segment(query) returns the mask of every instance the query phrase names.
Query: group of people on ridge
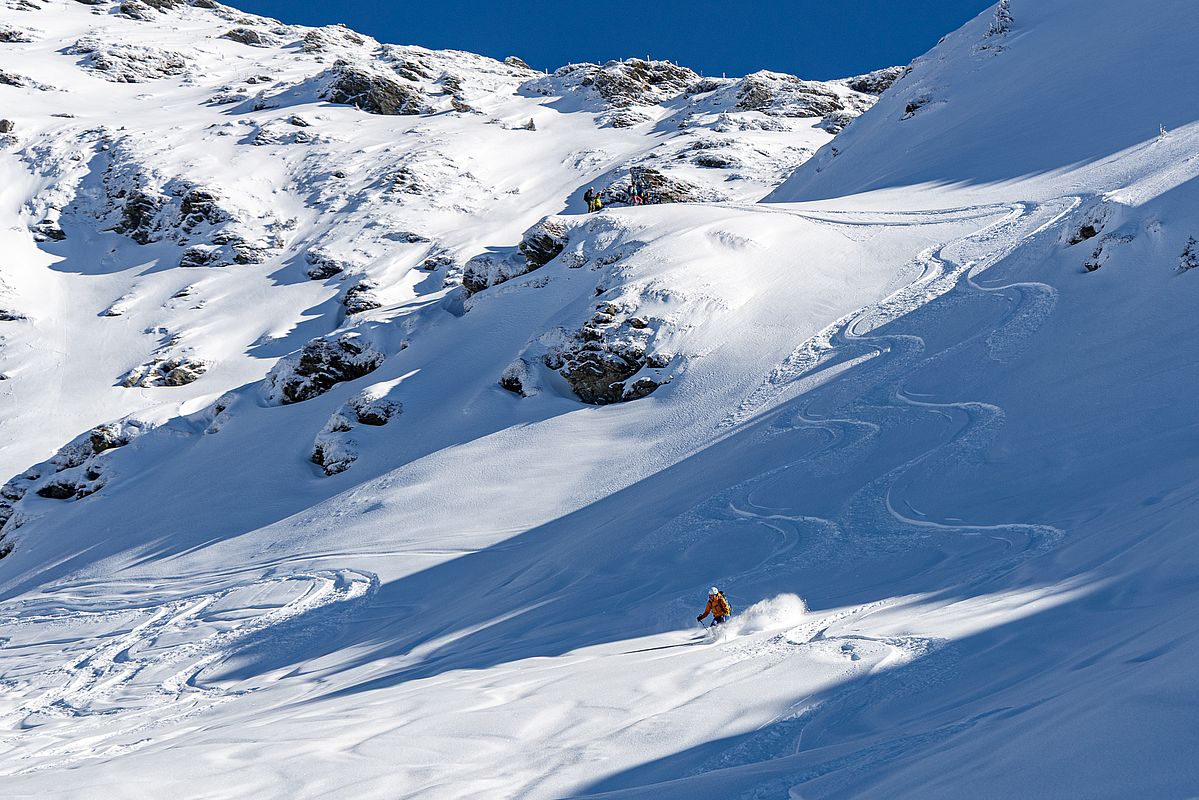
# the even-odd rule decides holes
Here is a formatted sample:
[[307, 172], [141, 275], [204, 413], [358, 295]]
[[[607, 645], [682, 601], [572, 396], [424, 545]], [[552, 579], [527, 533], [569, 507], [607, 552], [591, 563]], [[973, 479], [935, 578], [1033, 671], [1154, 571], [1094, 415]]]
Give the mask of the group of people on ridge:
[[[628, 204], [635, 206], [643, 205], [649, 203], [648, 194], [635, 177], [630, 176], [631, 187], [628, 198]], [[594, 187], [589, 187], [583, 195], [583, 199], [587, 203], [588, 213], [595, 213], [603, 209], [603, 191], [596, 192]]]

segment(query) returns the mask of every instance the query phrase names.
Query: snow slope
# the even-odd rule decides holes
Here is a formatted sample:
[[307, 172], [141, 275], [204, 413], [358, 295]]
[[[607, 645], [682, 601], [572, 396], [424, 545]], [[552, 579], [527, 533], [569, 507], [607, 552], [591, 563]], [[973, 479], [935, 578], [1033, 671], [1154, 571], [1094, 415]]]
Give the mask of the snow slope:
[[[1135, 12], [1114, 1], [1011, 2], [953, 33], [761, 204], [777, 173], [748, 152], [827, 143], [813, 119], [738, 108], [736, 83], [700, 94], [597, 95], [569, 69], [550, 79], [466, 55], [370, 47], [364, 69], [424, 70], [405, 82], [430, 107], [415, 117], [376, 116], [319, 101], [331, 55], [298, 52], [305, 30], [178, 7], [135, 21], [70, 2], [4, 13], [3, 23], [42, 31], [0, 67], [70, 91], [9, 87], [23, 111], [3, 158], [8, 292], [3, 303], [29, 318], [4, 324], [5, 463], [29, 476], [13, 482], [0, 571], [0, 767], [9, 796], [313, 797], [349, 792], [365, 797], [1189, 797], [1199, 792], [1194, 733], [1196, 424], [1196, 272], [1185, 255], [1199, 219], [1199, 123], [1189, 105], [1198, 22], [1182, 1]], [[696, 131], [662, 124], [682, 113], [699, 125], [738, 125], [731, 142], [745, 175], [718, 182], [690, 162], [667, 174], [733, 200], [559, 214], [587, 186], [629, 165], [690, 152]], [[83, 79], [65, 44], [101, 24], [108, 36], [187, 54], [192, 74], [131, 86]], [[574, 364], [618, 363], [652, 385], [645, 397], [584, 405]], [[186, 386], [113, 386], [156, 350], [206, 364]], [[317, 338], [354, 347], [328, 391], [285, 403], [324, 379], [303, 369]], [[712, 582], [726, 590], [739, 616], [707, 637], [693, 621]], [[205, 106], [236, 74], [269, 78], [260, 100]], [[268, 48], [215, 39], [232, 23], [262, 29]], [[234, 263], [177, 267], [180, 252], [199, 245]], [[342, 300], [360, 280], [378, 307], [347, 315]], [[197, 187], [214, 187], [220, 212], [189, 218]], [[41, 219], [61, 220], [65, 241], [32, 241]], [[787, 80], [774, 111], [813, 99]], [[485, 269], [489, 285], [469, 295], [455, 275]], [[135, 187], [162, 203], [127, 219]], [[464, 79], [456, 95], [438, 93], [450, 64]], [[84, 497], [39, 496], [56, 481]], [[304, 273], [332, 263], [343, 271], [312, 281]], [[297, 128], [319, 138], [276, 145]]]

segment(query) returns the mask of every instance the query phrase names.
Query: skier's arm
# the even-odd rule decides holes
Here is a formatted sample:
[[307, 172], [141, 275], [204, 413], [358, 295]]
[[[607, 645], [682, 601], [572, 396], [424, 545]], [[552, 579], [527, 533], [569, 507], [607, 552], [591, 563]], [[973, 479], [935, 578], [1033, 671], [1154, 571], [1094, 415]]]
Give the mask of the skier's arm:
[[702, 621], [710, 612], [714, 612], [713, 607], [712, 599], [710, 597], [702, 615], [696, 618]]

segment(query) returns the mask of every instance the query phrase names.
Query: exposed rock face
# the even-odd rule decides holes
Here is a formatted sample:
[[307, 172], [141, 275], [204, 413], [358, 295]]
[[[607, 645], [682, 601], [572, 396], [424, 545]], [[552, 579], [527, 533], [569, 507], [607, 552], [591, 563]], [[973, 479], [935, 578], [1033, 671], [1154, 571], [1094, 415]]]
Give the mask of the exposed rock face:
[[667, 355], [650, 352], [649, 347], [654, 331], [645, 320], [609, 303], [600, 303], [596, 312], [567, 345], [553, 349], [544, 358], [546, 366], [557, 371], [565, 378], [582, 402], [600, 405], [639, 399], [652, 393], [670, 378], [663, 373], [672, 359]]
[[845, 109], [845, 102], [838, 93], [818, 83], [801, 80], [793, 76], [763, 71], [745, 77], [739, 84], [737, 108], [744, 111], [757, 111], [768, 115], [787, 117], [820, 117]]
[[194, 383], [208, 368], [208, 364], [188, 353], [181, 353], [173, 355], [163, 355], [154, 357], [152, 361], [131, 370], [122, 378], [121, 385], [128, 388], [175, 387]]
[[536, 366], [525, 359], [521, 357], [507, 366], [499, 379], [499, 386], [522, 397], [530, 397], [538, 393], [540, 388], [536, 379], [535, 371]]
[[516, 253], [502, 254], [486, 254], [473, 258], [465, 265], [462, 285], [472, 294], [540, 268], [558, 256], [568, 243], [568, 232], [565, 222], [555, 217], [548, 217], [526, 231]]
[[57, 220], [47, 219], [31, 227], [31, 231], [35, 242], [62, 241], [67, 238], [65, 233]]
[[126, 236], [143, 245], [155, 240], [154, 234], [157, 230], [156, 217], [167, 201], [164, 197], [139, 189], [129, 193], [122, 208], [121, 220], [113, 230]]
[[502, 62], [518, 69], [533, 71], [531, 67], [522, 59], [516, 56], [508, 56]]
[[2, 308], [0, 308], [0, 322], [8, 322], [23, 321], [27, 319], [26, 316], [18, 312]]
[[378, 72], [367, 70], [344, 61], [338, 61], [328, 72], [330, 81], [322, 96], [329, 102], [336, 104], [352, 105], [369, 113], [381, 115], [416, 115], [431, 112], [430, 108], [421, 92], [416, 88]]
[[0, 84], [21, 88], [32, 88], [41, 91], [52, 91], [53, 87], [35, 80], [26, 76], [0, 70]]
[[0, 134], [7, 134], [15, 130], [15, 124], [12, 120], [6, 119], [0, 119]]
[[[685, 181], [667, 176], [657, 169], [645, 166], [633, 166], [628, 170], [654, 203], [671, 203], [696, 202], [709, 199], [700, 187]], [[623, 186], [617, 191], [624, 191]]]
[[369, 393], [363, 393], [352, 399], [347, 405], [353, 412], [358, 423], [371, 426], [384, 426], [394, 417], [401, 413], [402, 409], [401, 404], [386, 397], [375, 396]]
[[882, 69], [848, 79], [846, 83], [853, 90], [867, 94], [880, 95], [909, 71], [909, 67], [903, 66], [896, 66]]
[[344, 26], [338, 25], [310, 30], [303, 39], [303, 49], [305, 53], [320, 53], [341, 47], [360, 47], [366, 43], [366, 39]]
[[611, 61], [601, 66], [593, 63], [572, 64], [562, 67], [550, 76], [529, 80], [521, 87], [526, 92], [548, 96], [575, 94], [587, 99], [600, 111], [607, 110], [602, 118], [605, 123], [615, 127], [627, 127], [647, 121], [652, 117], [637, 109], [656, 105], [680, 96], [693, 84], [699, 80], [699, 76], [689, 69], [664, 61], [647, 61], [640, 58], [621, 61]]
[[830, 133], [837, 134], [844, 130], [844, 128], [859, 115], [854, 112], [846, 110], [838, 110], [826, 115], [820, 122], [820, 127]]
[[315, 438], [311, 458], [312, 462], [320, 466], [326, 475], [331, 476], [346, 471], [359, 457], [359, 443], [353, 434], [358, 425], [377, 427], [385, 425], [402, 411], [401, 404], [368, 390], [353, 398], [331, 416], [329, 420]]
[[8, 25], [0, 25], [0, 43], [29, 43], [34, 41], [34, 38], [30, 32]]
[[1194, 269], [1199, 268], [1199, 244], [1193, 236], [1188, 238], [1183, 251], [1180, 256], [1176, 272], [1180, 273], [1184, 273]]
[[259, 31], [253, 28], [245, 27], [238, 27], [230, 30], [221, 36], [220, 38], [226, 39], [250, 46], [263, 47], [273, 45], [275, 42], [274, 38]]
[[112, 82], [135, 83], [184, 74], [187, 67], [186, 58], [180, 53], [155, 48], [118, 43], [104, 43], [88, 36], [77, 41], [68, 51], [72, 54], [84, 56], [81, 66]]
[[313, 280], [325, 280], [341, 273], [354, 265], [342, 259], [337, 258], [322, 250], [308, 250], [305, 255], [305, 259], [310, 266], [305, 273]]
[[544, 266], [560, 254], [568, 242], [568, 235], [566, 226], [559, 218], [547, 217], [526, 231], [518, 248], [529, 266], [530, 271]]
[[154, 19], [159, 13], [140, 0], [123, 0], [119, 6], [118, 11], [120, 15], [132, 19], [142, 21], [149, 21]]
[[115, 422], [107, 423], [79, 436], [61, 448], [48, 460], [13, 478], [0, 488], [0, 532], [19, 525], [21, 521], [17, 513], [20, 503], [31, 490], [39, 497], [60, 500], [73, 500], [88, 496], [103, 487], [110, 477], [106, 468], [106, 460], [111, 452], [125, 446], [152, 428], [148, 423], [132, 418], [128, 418]]
[[368, 279], [363, 279], [348, 289], [342, 301], [348, 315], [357, 314], [382, 307], [382, 304], [374, 292], [378, 287], [377, 283]]
[[385, 356], [358, 333], [348, 332], [331, 339], [322, 338], [311, 341], [297, 355], [278, 363], [265, 380], [267, 392], [273, 401], [283, 405], [299, 402], [321, 395], [339, 383], [356, 379], [373, 372], [384, 362]]

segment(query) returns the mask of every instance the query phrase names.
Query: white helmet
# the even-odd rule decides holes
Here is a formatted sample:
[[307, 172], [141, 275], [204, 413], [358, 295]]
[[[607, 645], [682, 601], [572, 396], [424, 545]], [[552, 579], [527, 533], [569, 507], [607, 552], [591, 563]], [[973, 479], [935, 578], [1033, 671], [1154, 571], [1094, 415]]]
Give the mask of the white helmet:
[[709, 591], [709, 595], [712, 596], [719, 594], [719, 590], [715, 587], [712, 587]]

